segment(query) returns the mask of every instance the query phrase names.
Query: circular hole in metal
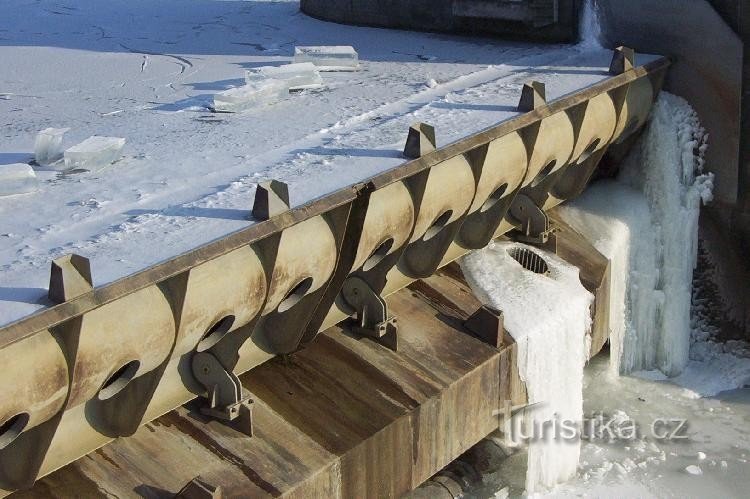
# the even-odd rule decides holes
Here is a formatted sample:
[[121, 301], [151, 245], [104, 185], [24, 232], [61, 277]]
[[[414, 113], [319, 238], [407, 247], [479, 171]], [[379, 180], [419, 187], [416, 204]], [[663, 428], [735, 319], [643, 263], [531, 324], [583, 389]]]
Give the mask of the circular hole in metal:
[[13, 442], [20, 434], [28, 424], [30, 417], [28, 413], [19, 413], [9, 418], [0, 424], [0, 450], [2, 450]]
[[552, 160], [538, 173], [531, 183], [531, 187], [535, 187], [543, 181], [546, 176], [550, 174], [555, 167], [557, 162], [556, 160]]
[[383, 242], [375, 249], [371, 255], [365, 262], [362, 267], [364, 271], [368, 271], [375, 267], [379, 263], [387, 256], [391, 249], [394, 243], [394, 238], [389, 238]]
[[507, 189], [508, 185], [509, 184], [505, 183], [495, 189], [490, 196], [485, 202], [480, 209], [480, 212], [485, 212], [489, 210], [501, 200]]
[[140, 366], [140, 361], [134, 360], [123, 365], [108, 377], [97, 394], [97, 398], [100, 400], [106, 400], [112, 397], [124, 389], [127, 385], [134, 377]]
[[204, 333], [196, 348], [196, 351], [201, 352], [209, 349], [218, 343], [230, 330], [235, 320], [235, 315], [228, 315], [219, 320]]
[[438, 235], [447, 224], [452, 216], [452, 210], [448, 210], [443, 213], [434, 221], [430, 227], [425, 233], [422, 239], [426, 241]]
[[598, 138], [588, 145], [588, 146], [580, 156], [577, 161], [577, 164], [581, 164], [588, 160], [592, 154], [596, 151], [601, 141], [602, 140]]
[[313, 277], [307, 277], [291, 288], [284, 299], [278, 306], [278, 311], [283, 312], [287, 311], [301, 300], [312, 286], [313, 284]]
[[549, 268], [545, 260], [535, 252], [527, 248], [519, 247], [514, 247], [507, 250], [507, 253], [522, 266], [527, 270], [531, 271], [538, 274], [549, 274]]

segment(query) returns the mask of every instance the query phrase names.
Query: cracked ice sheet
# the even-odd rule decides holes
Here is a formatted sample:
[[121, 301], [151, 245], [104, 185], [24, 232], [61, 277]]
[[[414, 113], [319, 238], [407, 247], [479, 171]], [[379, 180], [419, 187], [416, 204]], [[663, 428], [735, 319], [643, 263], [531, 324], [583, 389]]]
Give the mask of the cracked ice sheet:
[[[68, 147], [94, 134], [125, 137], [124, 158], [99, 172], [66, 174], [40, 170], [40, 192], [0, 200], [0, 325], [44, 307], [50, 260], [71, 251], [91, 258], [95, 286], [105, 284], [247, 226], [256, 181], [272, 178], [288, 182], [294, 206], [403, 163], [400, 154], [409, 124], [422, 120], [435, 125], [441, 146], [513, 116], [522, 83], [532, 78], [547, 82], [550, 100], [604, 79], [610, 52], [582, 53], [573, 46], [539, 46], [495, 40], [344, 26], [317, 21], [299, 13], [298, 2], [137, 0], [28, 2], [7, 0], [0, 24], [0, 117], [0, 164], [30, 161], [36, 131], [49, 127], [71, 127], [64, 145]], [[243, 83], [245, 68], [291, 62], [294, 45], [354, 45], [361, 57], [360, 72], [323, 75], [326, 89], [293, 95], [275, 105], [237, 115], [211, 114], [205, 110], [214, 93]], [[639, 64], [652, 58], [642, 55]]]

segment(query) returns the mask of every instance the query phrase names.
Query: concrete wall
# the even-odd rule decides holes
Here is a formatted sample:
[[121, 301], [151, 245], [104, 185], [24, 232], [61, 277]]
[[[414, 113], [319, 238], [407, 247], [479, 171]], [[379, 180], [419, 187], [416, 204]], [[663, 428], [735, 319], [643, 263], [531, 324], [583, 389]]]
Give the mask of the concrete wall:
[[[480, 0], [301, 0], [301, 10], [307, 14], [320, 19], [342, 23], [393, 28], [432, 31], [459, 32], [485, 34], [492, 34], [516, 38], [561, 42], [577, 39], [578, 9], [581, 0], [557, 0], [557, 22], [544, 26], [535, 25], [531, 20], [522, 21], [511, 11], [516, 10], [520, 14], [531, 9], [531, 5], [545, 5], [543, 0], [528, 1], [523, 2], [524, 9], [511, 9], [512, 5], [503, 6], [501, 2], [484, 2]], [[487, 12], [486, 16], [465, 16], [470, 11]]]
[[664, 89], [686, 98], [697, 111], [710, 135], [707, 165], [716, 175], [715, 199], [729, 208], [737, 202], [738, 192], [740, 125], [740, 103], [741, 99], [743, 46], [740, 39], [705, 0], [599, 0], [602, 14], [603, 32], [607, 44], [613, 46], [623, 44], [642, 52], [656, 53], [670, 56], [674, 62]]

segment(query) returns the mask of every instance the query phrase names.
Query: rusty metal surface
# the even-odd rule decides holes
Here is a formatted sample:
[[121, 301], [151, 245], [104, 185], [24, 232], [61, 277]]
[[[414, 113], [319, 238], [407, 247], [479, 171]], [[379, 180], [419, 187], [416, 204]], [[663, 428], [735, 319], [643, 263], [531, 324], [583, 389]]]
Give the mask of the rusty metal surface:
[[251, 438], [221, 424], [204, 418], [192, 402], [146, 424], [128, 439], [120, 439], [42, 479], [29, 491], [16, 493], [13, 497], [171, 497], [197, 475], [207, 484], [221, 487], [225, 497], [395, 497], [417, 486], [499, 426], [495, 410], [508, 389], [500, 384], [500, 366], [509, 364], [513, 345], [505, 342], [499, 350], [470, 337], [461, 324], [478, 303], [455, 270], [440, 274], [417, 288], [400, 290], [387, 300], [402, 318], [400, 352], [389, 351], [371, 340], [355, 337], [347, 327], [332, 326], [309, 348], [294, 355], [286, 362], [277, 358], [242, 375], [242, 385], [251, 390], [255, 399], [255, 436]]
[[388, 296], [419, 278], [429, 278], [437, 269], [521, 225], [508, 211], [519, 194], [531, 199], [541, 212], [581, 193], [608, 146], [632, 135], [644, 124], [669, 64], [665, 58], [630, 70], [373, 177], [369, 181], [343, 189], [116, 282], [75, 296], [63, 303], [0, 329], [0, 362], [12, 366], [11, 377], [0, 391], [0, 491], [24, 488], [45, 475], [117, 438], [136, 434], [138, 428], [207, 391], [190, 372], [195, 351], [209, 351], [228, 372], [240, 374], [280, 354], [290, 354], [311, 343], [316, 336], [354, 313], [340, 293], [348, 277], [363, 279], [376, 295]]

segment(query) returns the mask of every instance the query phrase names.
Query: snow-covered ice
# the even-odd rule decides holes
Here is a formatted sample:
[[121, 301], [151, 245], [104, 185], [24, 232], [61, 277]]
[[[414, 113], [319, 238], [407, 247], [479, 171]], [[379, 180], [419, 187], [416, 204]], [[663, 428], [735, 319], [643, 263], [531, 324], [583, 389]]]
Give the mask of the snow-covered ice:
[[[518, 344], [518, 366], [521, 379], [525, 382], [529, 404], [540, 404], [527, 412], [522, 418], [514, 418], [521, 426], [514, 434], [528, 437], [548, 422], [563, 421], [579, 422], [583, 414], [582, 390], [583, 370], [588, 355], [591, 323], [590, 309], [594, 297], [581, 285], [578, 269], [553, 254], [515, 243], [494, 242], [486, 248], [468, 255], [461, 260], [461, 265], [468, 282], [484, 303], [489, 303], [503, 311], [505, 328]], [[580, 441], [555, 438], [532, 438], [529, 443], [526, 489], [529, 493], [540, 492], [570, 479], [575, 475], [580, 449]], [[516, 247], [535, 252], [544, 259], [549, 268], [549, 274], [539, 274], [526, 269], [510, 255]]]
[[265, 79], [257, 81], [250, 81], [246, 85], [230, 89], [216, 94], [213, 99], [213, 110], [219, 112], [240, 112], [277, 102], [283, 98], [288, 92], [290, 88], [290, 82], [286, 80], [272, 79]]
[[[604, 79], [612, 55], [608, 50], [583, 53], [574, 46], [536, 45], [485, 38], [439, 36], [432, 34], [328, 24], [300, 14], [298, 1], [255, 2], [115, 0], [100, 2], [93, 0], [6, 0], [0, 23], [2, 32], [0, 90], [11, 98], [0, 102], [0, 116], [11, 116], [0, 135], [0, 164], [31, 161], [36, 131], [52, 126], [72, 127], [64, 139], [73, 145], [92, 135], [127, 137], [127, 145], [116, 167], [97, 172], [37, 172], [41, 186], [37, 193], [0, 199], [0, 325], [43, 308], [51, 259], [73, 252], [91, 259], [94, 284], [100, 286], [248, 226], [247, 217], [258, 180], [275, 179], [288, 183], [293, 206], [298, 205], [401, 164], [406, 131], [415, 120], [435, 124], [441, 146], [515, 116], [521, 86], [531, 78], [545, 83], [550, 101]], [[295, 46], [350, 45], [357, 48], [362, 63], [360, 72], [323, 73], [324, 91], [299, 93], [275, 104], [234, 114], [209, 113], [215, 93], [245, 84], [245, 69], [291, 63]], [[652, 57], [643, 55], [638, 60], [646, 64]]]
[[66, 169], [75, 169], [98, 170], [120, 159], [126, 139], [117, 137], [91, 136], [85, 140], [65, 150], [64, 155], [64, 163]]
[[63, 138], [65, 134], [70, 128], [46, 128], [37, 134], [34, 145], [34, 154], [35, 162], [41, 166], [49, 166], [63, 158], [64, 149], [63, 144]]
[[25, 163], [15, 163], [17, 164], [0, 165], [0, 196], [7, 196], [30, 193], [36, 191], [38, 187], [38, 183], [36, 175], [34, 171], [30, 165]]
[[279, 66], [264, 66], [250, 69], [246, 71], [246, 81], [249, 83], [269, 79], [284, 80], [288, 85], [290, 90], [297, 90], [315, 88], [320, 88], [323, 84], [323, 80], [317, 68], [313, 63], [306, 62], [304, 63], [296, 63]]
[[351, 46], [296, 46], [294, 53], [294, 62], [299, 63], [310, 62], [317, 66], [320, 71], [353, 71], [358, 69], [359, 65], [359, 56], [356, 50]]

